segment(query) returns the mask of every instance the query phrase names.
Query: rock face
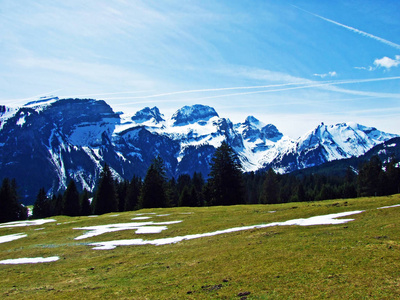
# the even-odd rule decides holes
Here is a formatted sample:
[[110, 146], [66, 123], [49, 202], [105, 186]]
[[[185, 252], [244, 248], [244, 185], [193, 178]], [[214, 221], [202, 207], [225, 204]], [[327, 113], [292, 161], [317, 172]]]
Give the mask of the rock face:
[[331, 125], [322, 124], [299, 139], [293, 140], [285, 136], [272, 124], [265, 124], [250, 115], [243, 123], [233, 124], [229, 119], [221, 118], [212, 107], [202, 105], [186, 106], [180, 109], [169, 119], [165, 119], [157, 107], [143, 109], [132, 116], [114, 112], [106, 102], [89, 99], [65, 99], [51, 98], [29, 103], [21, 108], [0, 107], [0, 179], [7, 177], [16, 179], [26, 203], [33, 202], [40, 187], [44, 187], [48, 192], [56, 192], [65, 189], [70, 179], [74, 179], [81, 189], [85, 188], [92, 191], [95, 187], [103, 165], [107, 163], [117, 178], [131, 179], [133, 175], [144, 176], [150, 163], [155, 156], [160, 155], [165, 162], [167, 175], [176, 177], [184, 173], [202, 172], [205, 178], [209, 173], [209, 165], [215, 150], [223, 141], [227, 141], [238, 154], [245, 171], [252, 171], [271, 167], [282, 173], [317, 165], [333, 160], [361, 155], [376, 145], [396, 136], [354, 123]]

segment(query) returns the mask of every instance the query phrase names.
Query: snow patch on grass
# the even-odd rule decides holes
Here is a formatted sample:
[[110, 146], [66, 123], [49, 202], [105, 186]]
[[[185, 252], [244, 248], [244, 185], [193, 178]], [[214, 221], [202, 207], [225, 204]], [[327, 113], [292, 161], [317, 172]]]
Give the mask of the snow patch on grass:
[[15, 234], [13, 234], [4, 236], [0, 236], [0, 243], [10, 242], [11, 241], [19, 239], [25, 237], [27, 237], [27, 234], [19, 233]]
[[56, 220], [52, 219], [39, 219], [37, 220], [21, 221], [17, 221], [5, 223], [0, 224], [0, 228], [13, 227], [20, 227], [29, 226], [42, 225], [46, 223], [52, 222], [56, 222]]
[[144, 217], [137, 217], [131, 219], [133, 220], [144, 220], [152, 218], [150, 217], [142, 216]]
[[51, 257], [44, 258], [42, 257], [26, 258], [10, 259], [2, 260], [1, 259], [0, 264], [31, 264], [40, 263], [53, 262], [59, 260], [59, 257], [57, 256], [53, 256]]
[[276, 222], [272, 223], [248, 226], [230, 228], [228, 229], [205, 233], [200, 234], [196, 234], [151, 240], [136, 239], [124, 240], [119, 240], [102, 242], [90, 243], [91, 246], [96, 246], [92, 249], [99, 250], [110, 250], [116, 248], [117, 246], [136, 245], [156, 245], [156, 246], [176, 243], [181, 241], [213, 236], [229, 233], [254, 229], [271, 227], [276, 226], [286, 226], [293, 225], [306, 226], [317, 225], [340, 224], [355, 220], [353, 219], [336, 219], [339, 218], [360, 213], [364, 211], [352, 211], [348, 212], [345, 212], [312, 217], [303, 219], [295, 219], [282, 222]]
[[400, 207], [400, 204], [395, 205], [387, 206], [376, 208], [379, 209], [384, 209], [389, 208]]
[[75, 228], [73, 229], [80, 230], [85, 230], [89, 231], [82, 235], [75, 238], [75, 240], [79, 240], [100, 235], [106, 233], [111, 232], [115, 232], [125, 230], [136, 230], [136, 234], [159, 233], [168, 228], [164, 225], [169, 225], [179, 223], [183, 221], [171, 221], [169, 222], [161, 222], [157, 223], [151, 222], [145, 222], [139, 223], [135, 222], [103, 225]]

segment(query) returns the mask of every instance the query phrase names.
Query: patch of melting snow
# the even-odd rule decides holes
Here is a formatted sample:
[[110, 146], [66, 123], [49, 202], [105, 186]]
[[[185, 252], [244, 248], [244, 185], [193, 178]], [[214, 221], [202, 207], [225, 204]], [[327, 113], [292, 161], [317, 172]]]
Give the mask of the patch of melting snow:
[[73, 229], [80, 230], [85, 230], [89, 231], [82, 235], [75, 238], [75, 240], [79, 240], [91, 237], [100, 235], [105, 233], [126, 230], [136, 230], [136, 234], [156, 233], [160, 233], [162, 231], [168, 228], [164, 225], [169, 225], [179, 223], [183, 221], [171, 221], [169, 222], [160, 222], [156, 223], [152, 222], [148, 222], [136, 223], [138, 222], [127, 223], [111, 224], [94, 226], [75, 228]]
[[151, 217], [143, 216], [141, 217], [137, 217], [131, 219], [133, 220], [142, 220], [151, 219]]
[[46, 228], [38, 228], [33, 230], [37, 231], [40, 230], [44, 230]]
[[154, 215], [157, 213], [137, 213], [136, 215], [138, 216], [149, 215]]
[[91, 246], [96, 246], [92, 249], [99, 250], [110, 250], [116, 248], [117, 246], [136, 245], [156, 245], [156, 246], [176, 243], [181, 241], [213, 236], [228, 233], [248, 230], [260, 228], [264, 228], [276, 226], [286, 226], [293, 225], [306, 226], [317, 225], [340, 224], [355, 220], [353, 219], [336, 219], [338, 218], [361, 213], [362, 211], [352, 211], [348, 212], [345, 212], [312, 217], [303, 219], [295, 219], [282, 222], [276, 222], [272, 223], [248, 226], [238, 227], [231, 228], [208, 233], [196, 234], [151, 240], [136, 239], [124, 240], [118, 240], [102, 242], [90, 243]]
[[379, 209], [392, 208], [396, 207], [400, 207], [400, 204], [395, 205], [387, 206], [376, 208]]
[[56, 220], [52, 219], [39, 219], [37, 220], [21, 221], [17, 221], [5, 223], [0, 224], [0, 228], [13, 227], [20, 227], [29, 226], [42, 225], [46, 223], [52, 222], [56, 222]]
[[116, 217], [120, 215], [121, 214], [112, 214], [114, 215], [109, 215], [109, 217]]
[[27, 237], [27, 234], [21, 233], [16, 233], [18, 234], [13, 234], [4, 236], [0, 236], [0, 243], [10, 242], [11, 241], [19, 239], [25, 237]]
[[53, 262], [59, 260], [59, 257], [57, 256], [53, 256], [51, 257], [44, 258], [42, 257], [26, 258], [10, 259], [2, 260], [1, 259], [0, 264], [31, 264], [40, 263]]
[[160, 215], [155, 215], [158, 217], [168, 216], [171, 214], [158, 214]]
[[98, 217], [98, 215], [90, 215], [87, 217]]

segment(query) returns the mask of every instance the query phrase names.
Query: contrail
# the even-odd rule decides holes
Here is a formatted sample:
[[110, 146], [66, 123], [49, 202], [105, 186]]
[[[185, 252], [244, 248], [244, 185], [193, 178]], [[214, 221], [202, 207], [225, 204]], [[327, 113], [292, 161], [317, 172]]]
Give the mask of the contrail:
[[[271, 89], [258, 91], [244, 92], [216, 95], [190, 99], [192, 101], [220, 98], [226, 97], [247, 95], [254, 94], [268, 93], [285, 91], [318, 87], [323, 87], [333, 85], [337, 85], [350, 84], [372, 82], [391, 80], [399, 80], [400, 76], [395, 77], [389, 77], [366, 79], [340, 80], [336, 80], [315, 82], [310, 83], [292, 87]], [[179, 92], [169, 93], [163, 94], [153, 95], [141, 97], [136, 97], [133, 99], [146, 99], [150, 98], [161, 97], [160, 95], [181, 94], [189, 91], [181, 91]], [[144, 103], [148, 103], [148, 101], [137, 101], [135, 102], [119, 103], [118, 106], [127, 105], [131, 105]], [[291, 85], [300, 85], [297, 83], [289, 83], [287, 84], [275, 85], [271, 85], [267, 87], [279, 87]], [[155, 100], [152, 102], [177, 102], [182, 100]], [[214, 89], [216, 90], [235, 89], [239, 88], [224, 88], [222, 89]], [[116, 100], [122, 98], [110, 98], [105, 100]], [[400, 95], [395, 94], [391, 97], [399, 96], [400, 98]], [[197, 90], [200, 91], [206, 91], [204, 90]]]
[[344, 28], [356, 33], [373, 39], [397, 49], [400, 49], [400, 45], [387, 40], [377, 36], [371, 34], [360, 30], [355, 28], [335, 21], [321, 16], [303, 9], [298, 7], [294, 5], [291, 5], [294, 7], [307, 13], [326, 21]]
[[[307, 81], [303, 82], [299, 82], [280, 84], [271, 85], [253, 86], [230, 87], [223, 88], [201, 89], [193, 90], [177, 91], [173, 92], [163, 93], [152, 95], [143, 96], [129, 97], [129, 100], [130, 99], [141, 99], [154, 98], [168, 96], [181, 94], [185, 94], [203, 92], [211, 92], [222, 91], [233, 90], [254, 89], [262, 89], [274, 87], [278, 87], [295, 85], [299, 85], [310, 84], [311, 81]], [[123, 98], [128, 98], [127, 96]]]

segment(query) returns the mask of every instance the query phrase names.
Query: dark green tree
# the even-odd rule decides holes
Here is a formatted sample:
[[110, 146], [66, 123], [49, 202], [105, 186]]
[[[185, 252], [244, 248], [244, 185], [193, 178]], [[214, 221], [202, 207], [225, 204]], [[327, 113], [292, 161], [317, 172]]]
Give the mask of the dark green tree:
[[62, 215], [63, 213], [63, 196], [61, 193], [56, 196], [54, 194], [52, 198], [53, 208], [53, 215]]
[[211, 194], [211, 204], [216, 205], [231, 205], [244, 203], [244, 194], [242, 172], [240, 163], [236, 154], [230, 146], [224, 141], [221, 145], [215, 152], [212, 158], [211, 166], [211, 171], [209, 175], [208, 186], [209, 184], [209, 190]]
[[268, 170], [263, 184], [263, 188], [261, 196], [261, 203], [268, 204], [279, 203], [279, 187], [277, 175], [272, 168]]
[[118, 211], [118, 198], [112, 174], [109, 167], [106, 163], [100, 176], [99, 184], [98, 185], [96, 194], [93, 200], [93, 214], [101, 214]]
[[79, 216], [81, 213], [80, 199], [78, 191], [74, 180], [70, 180], [70, 181], [65, 192], [63, 196], [63, 214], [69, 216]]
[[144, 180], [142, 189], [140, 197], [140, 207], [144, 208], [148, 208], [167, 207], [167, 202], [166, 189], [167, 181], [165, 173], [164, 163], [161, 157], [159, 156], [154, 159], [147, 172]]
[[124, 211], [131, 211], [137, 209], [139, 201], [139, 198], [142, 186], [142, 181], [139, 177], [135, 176], [134, 176], [130, 182], [128, 188], [127, 195], [126, 195]]
[[92, 211], [91, 204], [89, 200], [90, 195], [88, 191], [85, 189], [84, 189], [81, 196], [81, 211], [80, 215], [85, 216], [86, 216], [90, 215]]
[[26, 207], [19, 203], [18, 198], [18, 194], [15, 179], [10, 182], [9, 178], [4, 178], [0, 190], [0, 222], [7, 222], [19, 220], [23, 220], [27, 219], [27, 211]]
[[34, 204], [33, 208], [32, 217], [35, 219], [48, 217], [52, 215], [51, 202], [49, 198], [47, 196], [44, 188], [41, 188], [39, 191]]
[[387, 193], [385, 194], [391, 194], [400, 193], [400, 168], [396, 167], [398, 166], [398, 160], [394, 157], [392, 157], [385, 166], [386, 180], [385, 188]]
[[125, 203], [128, 191], [129, 183], [129, 181], [125, 180], [119, 182], [117, 181], [115, 181], [116, 190], [118, 197], [118, 211], [122, 212], [123, 211], [125, 210]]
[[177, 184], [175, 178], [172, 178], [168, 181], [167, 186], [166, 194], [167, 198], [167, 206], [170, 207], [174, 207], [178, 206], [179, 201], [179, 197]]
[[369, 161], [365, 163], [361, 166], [357, 180], [358, 195], [361, 197], [370, 196], [380, 196], [382, 173], [382, 164], [378, 156], [373, 156]]

